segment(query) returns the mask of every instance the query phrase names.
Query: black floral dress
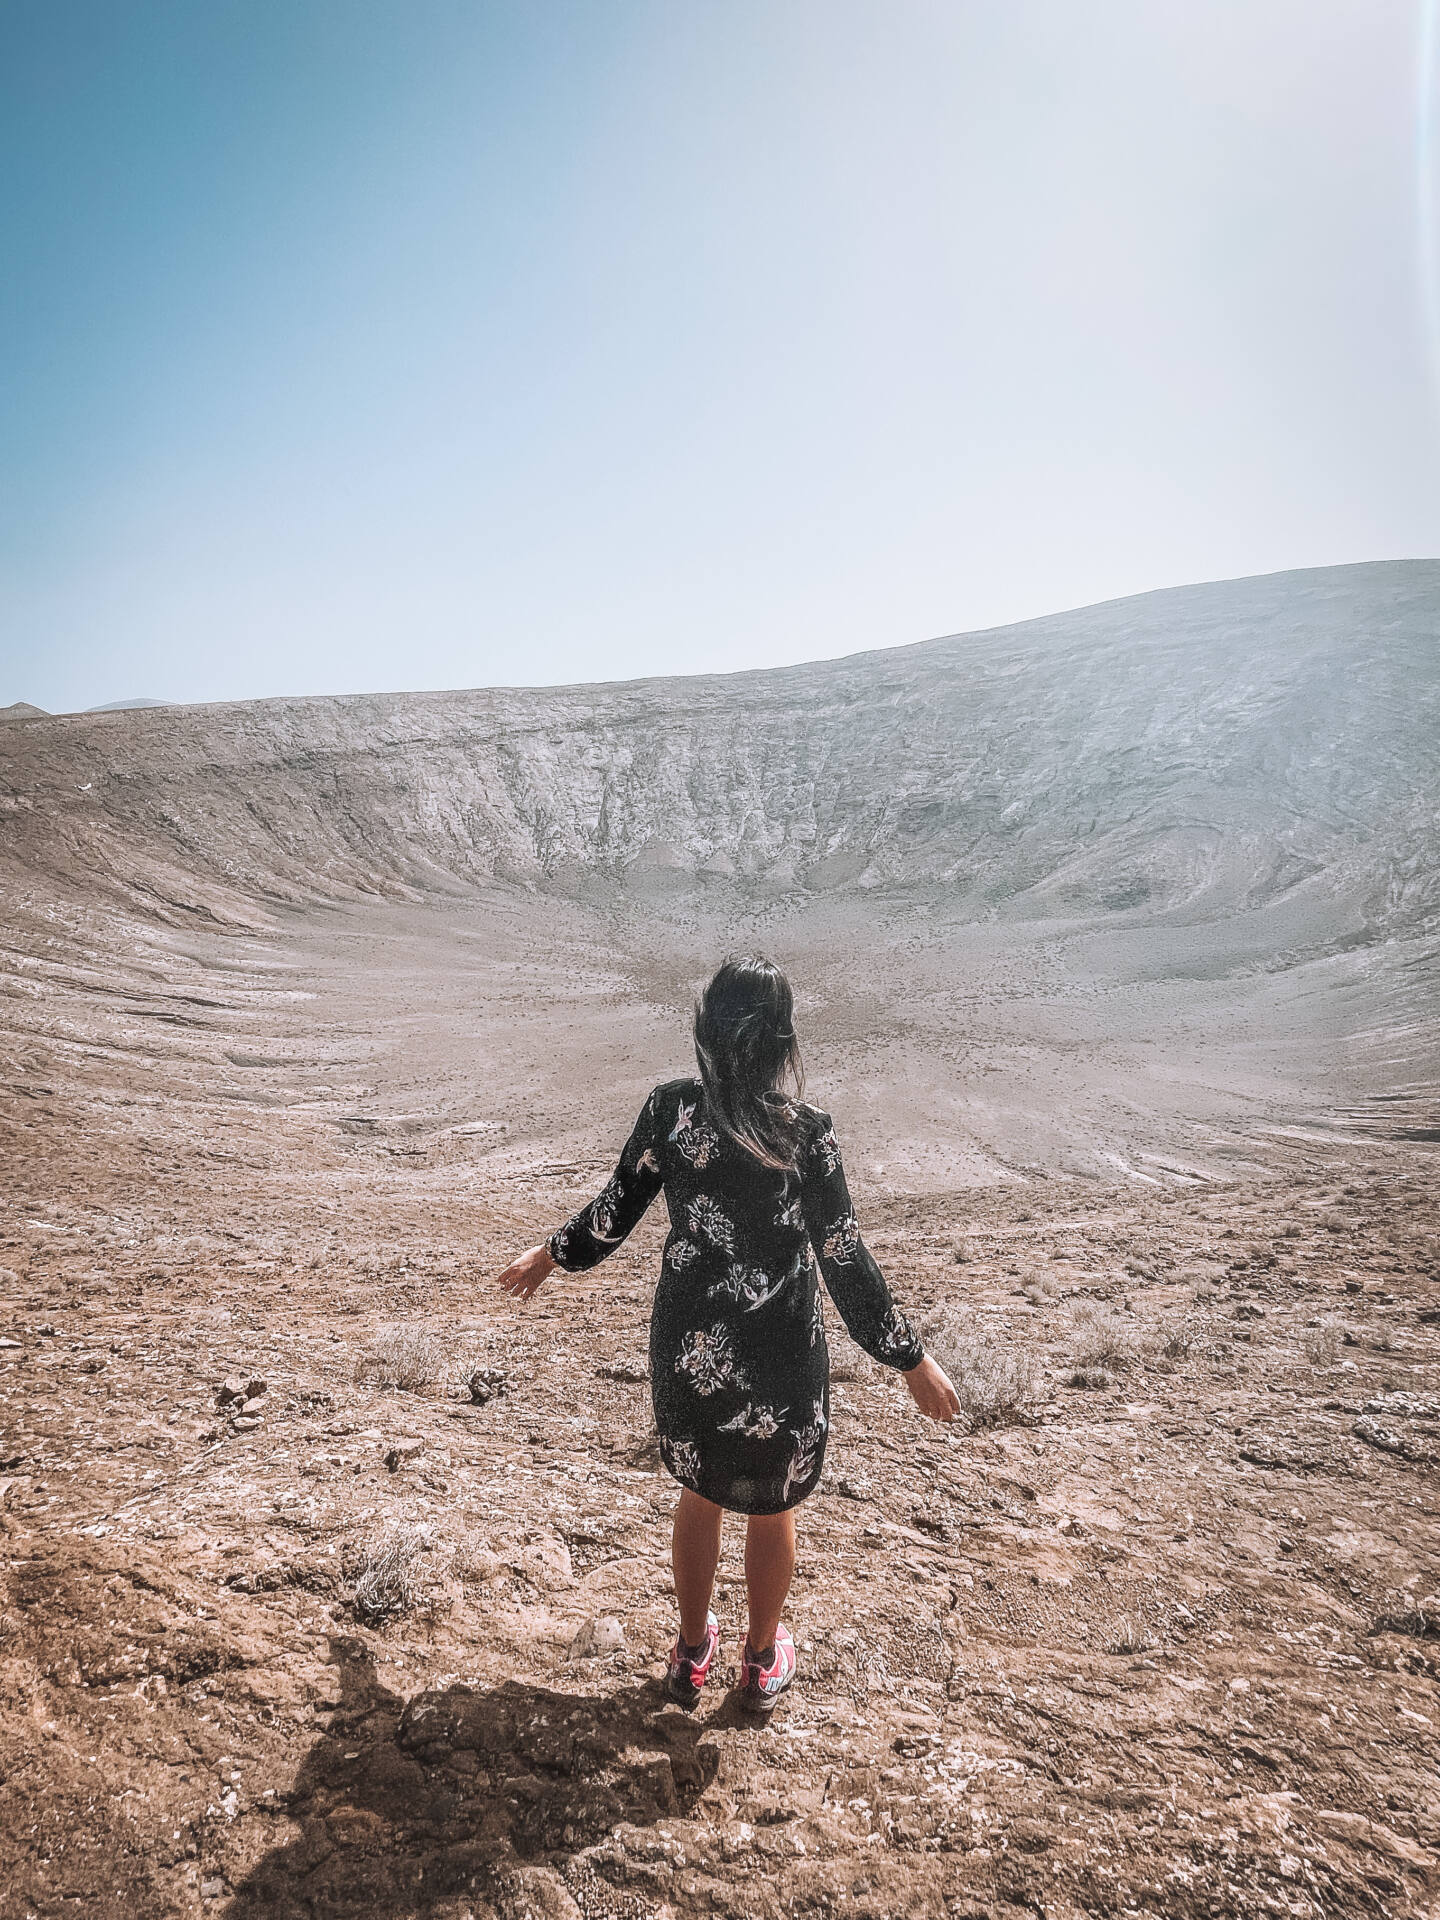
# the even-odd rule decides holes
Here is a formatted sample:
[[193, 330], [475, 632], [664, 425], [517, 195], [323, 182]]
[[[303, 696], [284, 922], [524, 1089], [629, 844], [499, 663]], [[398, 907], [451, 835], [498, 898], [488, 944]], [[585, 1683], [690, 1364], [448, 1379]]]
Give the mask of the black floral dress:
[[820, 1476], [829, 1424], [828, 1357], [816, 1263], [852, 1337], [878, 1362], [901, 1370], [918, 1365], [924, 1351], [859, 1234], [830, 1117], [802, 1106], [802, 1140], [796, 1173], [769, 1170], [705, 1119], [702, 1085], [694, 1078], [664, 1083], [651, 1093], [605, 1189], [550, 1238], [549, 1249], [558, 1266], [574, 1272], [591, 1268], [619, 1246], [663, 1187], [670, 1220], [650, 1329], [650, 1377], [661, 1455], [675, 1479], [726, 1509], [760, 1514], [784, 1511], [811, 1493]]

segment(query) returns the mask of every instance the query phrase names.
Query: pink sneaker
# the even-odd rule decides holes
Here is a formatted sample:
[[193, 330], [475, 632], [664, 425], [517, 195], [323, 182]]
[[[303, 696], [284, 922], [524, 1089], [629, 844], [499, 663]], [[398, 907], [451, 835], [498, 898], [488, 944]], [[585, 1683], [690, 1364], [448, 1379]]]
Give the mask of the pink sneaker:
[[793, 1640], [788, 1630], [781, 1624], [776, 1630], [774, 1650], [769, 1663], [762, 1666], [752, 1651], [747, 1637], [741, 1659], [738, 1682], [743, 1705], [750, 1710], [767, 1713], [772, 1710], [779, 1695], [789, 1687], [795, 1676], [797, 1662]]
[[679, 1635], [669, 1657], [667, 1676], [667, 1691], [671, 1699], [689, 1711], [698, 1701], [719, 1645], [718, 1621], [713, 1611], [708, 1614], [705, 1637], [700, 1654], [688, 1653]]

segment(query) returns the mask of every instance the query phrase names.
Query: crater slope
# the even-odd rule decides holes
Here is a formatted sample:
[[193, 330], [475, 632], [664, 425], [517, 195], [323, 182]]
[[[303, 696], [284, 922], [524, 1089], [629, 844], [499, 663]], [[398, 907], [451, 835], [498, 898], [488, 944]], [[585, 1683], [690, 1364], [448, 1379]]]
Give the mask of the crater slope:
[[1426, 1137], [1437, 1127], [1435, 942], [1440, 921], [1440, 563], [1417, 560], [1177, 589], [987, 633], [764, 673], [552, 689], [292, 700], [19, 719], [0, 730], [0, 869], [7, 950], [0, 1011], [17, 1114], [34, 1118], [24, 1086], [75, 1087], [79, 1111], [129, 1122], [138, 1086], [189, 1140], [258, 1101], [326, 1143], [358, 1103], [373, 1136], [442, 1141], [459, 1125], [496, 1174], [599, 1150], [652, 1078], [674, 1070], [693, 985], [726, 947], [768, 946], [796, 973], [817, 1088], [848, 1111], [857, 1148], [878, 1179], [915, 1191], [1045, 1170], [1168, 1179], [1261, 1161], [1320, 1126]]
[[136, 904], [215, 905], [205, 886], [287, 901], [458, 888], [497, 878], [579, 893], [616, 884], [741, 883], [760, 890], [932, 889], [974, 913], [1221, 912], [1317, 884], [1340, 916], [1383, 928], [1420, 925], [1440, 901], [1433, 851], [1440, 764], [1440, 561], [1340, 568], [1170, 590], [993, 631], [779, 670], [577, 687], [287, 700], [69, 716], [11, 724], [0, 737], [7, 883], [26, 871], [129, 894]]

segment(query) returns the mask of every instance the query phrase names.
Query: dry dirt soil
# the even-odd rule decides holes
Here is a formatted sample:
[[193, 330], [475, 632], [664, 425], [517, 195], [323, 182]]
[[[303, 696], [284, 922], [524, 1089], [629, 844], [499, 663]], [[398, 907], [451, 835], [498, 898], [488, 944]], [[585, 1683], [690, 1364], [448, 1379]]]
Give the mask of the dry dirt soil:
[[[588, 1920], [617, 1916], [1440, 1915], [1440, 1256], [1432, 781], [1416, 764], [1334, 776], [1335, 822], [1308, 799], [1307, 867], [1211, 820], [1211, 857], [1181, 860], [1182, 807], [1137, 869], [1138, 821], [1169, 791], [1163, 660], [1143, 765], [1103, 769], [1112, 862], [1091, 888], [1085, 806], [1051, 817], [1037, 761], [1028, 827], [1052, 878], [1026, 882], [1000, 826], [1005, 887], [956, 880], [958, 810], [924, 857], [877, 797], [862, 853], [810, 885], [784, 848], [803, 809], [788, 761], [730, 781], [736, 826], [724, 860], [681, 832], [655, 854], [668, 799], [607, 719], [586, 748], [604, 792], [581, 826], [514, 804], [512, 869], [475, 870], [498, 816], [466, 812], [467, 852], [446, 870], [430, 795], [450, 788], [393, 718], [284, 710], [236, 709], [248, 763], [218, 710], [12, 721], [0, 752], [0, 989], [0, 1916]], [[836, 1382], [827, 1475], [800, 1515], [801, 1562], [791, 1608], [801, 1678], [767, 1727], [748, 1722], [727, 1687], [744, 1620], [738, 1531], [721, 1564], [722, 1669], [693, 1716], [664, 1703], [671, 1484], [653, 1451], [643, 1364], [659, 1217], [592, 1275], [553, 1281], [524, 1309], [496, 1292], [494, 1273], [595, 1190], [650, 1083], [688, 1066], [687, 1000], [720, 951], [773, 949], [795, 972], [814, 1095], [836, 1115], [866, 1236], [967, 1399], [963, 1431], [929, 1426], [830, 1319]], [[864, 785], [863, 708], [889, 728], [908, 695], [880, 656], [833, 695], [850, 733], [812, 739], [814, 765]], [[1205, 699], [1178, 759], [1228, 790]], [[553, 727], [572, 756], [585, 703], [568, 689]], [[965, 777], [1009, 805], [979, 745]], [[486, 752], [504, 762], [511, 717], [488, 715]], [[681, 711], [676, 689], [613, 698]], [[410, 823], [378, 858], [397, 793]], [[307, 820], [334, 830], [306, 868]], [[1265, 753], [1243, 805], [1263, 817]], [[1285, 730], [1262, 700], [1254, 739]], [[1283, 768], [1311, 765], [1301, 726]]]

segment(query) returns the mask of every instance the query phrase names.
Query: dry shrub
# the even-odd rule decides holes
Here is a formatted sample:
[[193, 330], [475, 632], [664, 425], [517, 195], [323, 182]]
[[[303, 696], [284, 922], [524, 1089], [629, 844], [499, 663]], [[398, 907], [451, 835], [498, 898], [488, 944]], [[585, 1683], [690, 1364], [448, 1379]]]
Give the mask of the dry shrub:
[[1139, 1358], [1146, 1344], [1143, 1331], [1110, 1310], [1093, 1303], [1085, 1302], [1076, 1307], [1070, 1341], [1072, 1362], [1078, 1370], [1122, 1369]]
[[1303, 1346], [1306, 1358], [1312, 1368], [1323, 1370], [1334, 1367], [1338, 1361], [1341, 1342], [1341, 1328], [1333, 1322], [1324, 1321], [1304, 1331]]
[[1072, 1387], [1084, 1389], [1105, 1390], [1113, 1385], [1113, 1376], [1106, 1369], [1097, 1367], [1075, 1368], [1068, 1377], [1069, 1383]]
[[1197, 1344], [1204, 1329], [1202, 1321], [1191, 1316], [1158, 1331], [1157, 1336], [1162, 1354], [1166, 1359], [1176, 1360], [1186, 1358]]
[[424, 1536], [418, 1528], [402, 1523], [390, 1523], [359, 1545], [359, 1566], [353, 1593], [353, 1609], [364, 1621], [375, 1622], [413, 1609], [420, 1599], [419, 1563], [424, 1550]]
[[354, 1376], [356, 1384], [369, 1384], [417, 1393], [437, 1384], [446, 1372], [451, 1350], [439, 1336], [421, 1326], [397, 1325], [379, 1330], [364, 1353], [357, 1358]]
[[1152, 1648], [1155, 1643], [1142, 1624], [1125, 1614], [1119, 1619], [1115, 1636], [1108, 1649], [1111, 1654], [1124, 1656], [1142, 1653]]
[[1044, 1397], [1040, 1371], [1034, 1356], [1024, 1349], [1000, 1344], [985, 1336], [959, 1331], [956, 1311], [942, 1309], [925, 1320], [921, 1330], [926, 1346], [952, 1379], [968, 1429], [973, 1431], [1021, 1417]]

